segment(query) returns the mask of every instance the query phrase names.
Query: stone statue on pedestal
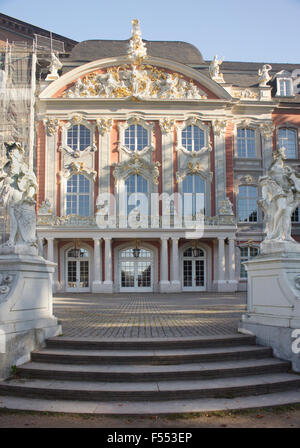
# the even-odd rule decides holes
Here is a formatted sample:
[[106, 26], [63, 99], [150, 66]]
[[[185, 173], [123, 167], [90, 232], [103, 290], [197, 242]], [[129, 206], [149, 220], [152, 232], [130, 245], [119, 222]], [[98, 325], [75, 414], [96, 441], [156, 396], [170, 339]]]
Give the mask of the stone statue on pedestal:
[[272, 66], [268, 64], [264, 64], [266, 65], [263, 65], [262, 70], [260, 68], [258, 72], [259, 80], [259, 86], [262, 87], [267, 87], [267, 83], [273, 78], [269, 75], [269, 72], [272, 68]]
[[282, 148], [274, 153], [273, 161], [266, 175], [259, 179], [259, 183], [262, 189], [262, 199], [258, 202], [264, 212], [264, 216], [266, 237], [261, 246], [261, 252], [265, 253], [287, 251], [300, 252], [300, 246], [291, 236], [291, 216], [294, 210], [300, 202], [300, 176], [290, 167], [285, 165], [285, 148]]
[[210, 75], [212, 80], [216, 81], [218, 83], [225, 83], [223, 75], [220, 71], [220, 66], [223, 62], [223, 58], [218, 59], [218, 56], [216, 55], [210, 65], [209, 70]]
[[55, 53], [56, 52], [52, 52], [51, 55], [50, 73], [47, 75], [46, 80], [47, 81], [53, 81], [58, 79], [59, 78], [58, 71], [59, 70], [61, 69], [63, 65], [58, 58]]
[[0, 203], [7, 209], [10, 220], [10, 233], [9, 240], [0, 246], [0, 254], [17, 254], [38, 255], [36, 229], [35, 198], [38, 188], [36, 177], [33, 171], [28, 168], [27, 164], [23, 161], [24, 155], [24, 150], [19, 142], [15, 142], [5, 143], [6, 149], [6, 155], [8, 160], [0, 170]]

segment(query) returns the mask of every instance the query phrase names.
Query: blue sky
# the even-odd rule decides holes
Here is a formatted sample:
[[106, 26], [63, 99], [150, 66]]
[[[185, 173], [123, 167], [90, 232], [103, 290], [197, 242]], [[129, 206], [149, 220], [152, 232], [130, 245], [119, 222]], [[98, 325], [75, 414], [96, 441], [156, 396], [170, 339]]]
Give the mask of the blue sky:
[[299, 44], [300, 0], [252, 0], [247, 2], [239, 0], [116, 0], [52, 0], [48, 1], [38, 0], [0, 0], [0, 12], [78, 41], [93, 39], [126, 39], [130, 37], [131, 29], [131, 18], [139, 18], [143, 37], [148, 40], [177, 40], [192, 43], [201, 51], [205, 59], [212, 59], [215, 54], [222, 56], [227, 60], [236, 61], [275, 62], [300, 63]]

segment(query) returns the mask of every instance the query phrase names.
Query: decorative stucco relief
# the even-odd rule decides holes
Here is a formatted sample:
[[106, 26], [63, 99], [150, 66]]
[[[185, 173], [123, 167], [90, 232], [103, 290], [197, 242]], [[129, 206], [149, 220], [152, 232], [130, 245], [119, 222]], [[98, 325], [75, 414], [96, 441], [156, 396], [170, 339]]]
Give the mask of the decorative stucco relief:
[[51, 136], [55, 135], [58, 131], [60, 123], [58, 119], [54, 119], [46, 118], [44, 121], [44, 123], [47, 135], [50, 136]]
[[60, 172], [59, 173], [60, 177], [63, 177], [67, 179], [73, 175], [76, 174], [83, 174], [90, 179], [94, 181], [96, 180], [97, 172], [85, 166], [85, 163], [82, 161], [73, 161], [66, 165], [64, 170]]
[[145, 176], [146, 178], [151, 179], [153, 183], [157, 185], [159, 181], [159, 168], [161, 164], [158, 161], [153, 164], [151, 164], [142, 159], [138, 154], [133, 154], [130, 159], [121, 163], [112, 165], [116, 168], [112, 171], [116, 182], [127, 177], [130, 174], [140, 174]]
[[105, 99], [112, 98], [125, 98], [134, 100], [161, 99], [159, 100], [180, 99], [193, 99], [202, 100], [207, 99], [207, 95], [191, 80], [187, 81], [181, 74], [175, 72], [169, 73], [152, 65], [148, 65], [143, 64], [139, 66], [126, 64], [121, 66], [107, 68], [106, 73], [92, 73], [78, 79], [75, 84], [64, 93], [63, 98], [101, 98]]

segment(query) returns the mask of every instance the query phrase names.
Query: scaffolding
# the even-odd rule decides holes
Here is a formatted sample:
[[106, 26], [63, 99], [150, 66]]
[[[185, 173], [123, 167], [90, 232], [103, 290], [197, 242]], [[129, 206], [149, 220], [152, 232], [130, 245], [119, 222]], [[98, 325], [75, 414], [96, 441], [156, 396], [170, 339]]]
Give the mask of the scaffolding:
[[[2, 167], [6, 159], [6, 151], [4, 143], [10, 141], [17, 141], [21, 143], [24, 149], [25, 161], [31, 169], [35, 169], [35, 104], [37, 89], [37, 63], [46, 64], [46, 71], [51, 58], [51, 53], [54, 51], [58, 53], [64, 53], [64, 46], [63, 42], [53, 40], [50, 34], [50, 38], [36, 35], [35, 40], [28, 42], [23, 42], [17, 41], [0, 45], [0, 167]], [[8, 225], [6, 212], [0, 204], [0, 244], [7, 239]]]

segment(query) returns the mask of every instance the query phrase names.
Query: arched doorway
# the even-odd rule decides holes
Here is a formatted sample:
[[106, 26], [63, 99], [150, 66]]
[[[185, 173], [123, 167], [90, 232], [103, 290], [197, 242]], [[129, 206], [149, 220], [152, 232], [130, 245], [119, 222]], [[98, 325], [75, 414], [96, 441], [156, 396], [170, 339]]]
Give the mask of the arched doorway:
[[66, 251], [66, 291], [71, 292], [86, 292], [90, 291], [90, 266], [89, 253], [87, 249], [81, 248], [74, 248], [74, 247]]
[[183, 285], [183, 289], [189, 291], [197, 291], [206, 290], [206, 252], [200, 248], [189, 247], [184, 249], [183, 253], [182, 272]]
[[119, 254], [120, 291], [133, 292], [149, 292], [153, 290], [153, 256], [152, 251], [144, 248], [127, 248], [120, 251]]

